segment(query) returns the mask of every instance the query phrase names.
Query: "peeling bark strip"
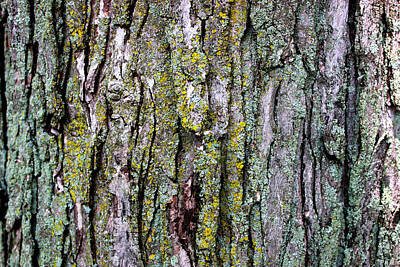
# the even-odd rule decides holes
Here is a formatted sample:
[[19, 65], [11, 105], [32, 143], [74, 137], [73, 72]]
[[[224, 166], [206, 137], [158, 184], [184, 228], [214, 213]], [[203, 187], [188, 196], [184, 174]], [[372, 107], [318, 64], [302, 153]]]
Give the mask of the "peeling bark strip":
[[186, 182], [182, 183], [180, 187], [180, 194], [173, 196], [171, 201], [167, 204], [167, 209], [169, 224], [169, 230], [173, 238], [173, 245], [174, 253], [178, 258], [180, 266], [197, 266], [196, 247], [195, 239], [196, 235], [195, 236], [198, 220], [198, 212], [199, 200], [197, 195], [198, 193], [198, 188], [195, 174], [192, 174]]
[[183, 0], [161, 1], [139, 0], [7, 0], [0, 6], [0, 121], [0, 265], [9, 266], [319, 266], [400, 266], [400, 181], [399, 177], [400, 125], [400, 7], [397, 0], [327, 0], [321, 1], [279, 0]]

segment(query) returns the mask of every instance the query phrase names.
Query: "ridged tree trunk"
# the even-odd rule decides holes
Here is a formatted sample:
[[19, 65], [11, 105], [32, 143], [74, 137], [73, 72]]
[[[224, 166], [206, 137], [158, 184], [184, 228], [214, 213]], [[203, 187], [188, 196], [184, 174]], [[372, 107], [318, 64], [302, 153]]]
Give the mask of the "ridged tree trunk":
[[0, 98], [1, 102], [0, 181], [0, 266], [400, 266], [400, 3], [395, 0], [21, 0], [3, 0], [0, 9]]

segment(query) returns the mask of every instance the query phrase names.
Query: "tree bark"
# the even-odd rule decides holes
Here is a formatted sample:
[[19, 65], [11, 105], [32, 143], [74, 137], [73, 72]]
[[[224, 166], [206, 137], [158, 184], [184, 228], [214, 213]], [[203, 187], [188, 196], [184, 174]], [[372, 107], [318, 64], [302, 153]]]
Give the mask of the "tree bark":
[[1, 104], [0, 177], [0, 266], [400, 266], [400, 171], [400, 5], [397, 0], [126, 0], [5, 0], [0, 5], [0, 97]]

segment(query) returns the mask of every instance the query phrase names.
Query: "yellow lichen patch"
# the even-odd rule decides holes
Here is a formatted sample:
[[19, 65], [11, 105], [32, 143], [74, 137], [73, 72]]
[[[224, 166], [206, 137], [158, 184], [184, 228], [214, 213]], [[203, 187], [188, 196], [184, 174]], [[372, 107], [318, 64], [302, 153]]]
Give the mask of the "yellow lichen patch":
[[67, 125], [67, 135], [64, 141], [64, 153], [65, 157], [64, 162], [64, 185], [69, 189], [69, 193], [73, 201], [79, 199], [83, 200], [87, 198], [87, 192], [90, 163], [90, 158], [89, 153], [91, 144], [88, 128], [84, 117], [83, 117], [81, 108], [78, 103], [76, 103], [78, 111], [77, 116]]
[[216, 167], [220, 158], [218, 142], [210, 137], [210, 140], [204, 144], [202, 149], [197, 151], [195, 164], [197, 172], [201, 173], [201, 178], [204, 182], [202, 184], [202, 190], [203, 194], [202, 199], [206, 205], [203, 205], [203, 207], [199, 214], [201, 224], [197, 236], [197, 242], [199, 246], [204, 249], [212, 249], [215, 245], [217, 233], [217, 226], [216, 222], [218, 217], [220, 206], [220, 200], [218, 196], [219, 184], [217, 177], [218, 176]]
[[191, 59], [192, 63], [193, 63], [197, 62], [200, 57], [201, 56], [197, 53], [195, 51], [192, 55]]

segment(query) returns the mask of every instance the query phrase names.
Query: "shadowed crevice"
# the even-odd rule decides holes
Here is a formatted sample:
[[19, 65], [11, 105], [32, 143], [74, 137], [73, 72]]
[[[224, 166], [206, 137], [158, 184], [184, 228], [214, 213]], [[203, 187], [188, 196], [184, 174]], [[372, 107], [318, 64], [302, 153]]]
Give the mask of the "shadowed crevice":
[[138, 39], [140, 38], [143, 32], [143, 30], [148, 18], [150, 10], [150, 6], [148, 1], [147, 0], [145, 1], [146, 9], [146, 10], [143, 17], [142, 21], [140, 23], [139, 28], [137, 32], [136, 37]]
[[0, 24], [0, 96], [1, 104], [2, 134], [3, 152], [3, 166], [2, 177], [0, 181], [0, 218], [2, 239], [3, 257], [3, 263], [7, 264], [9, 251], [8, 246], [8, 233], [6, 229], [6, 213], [7, 215], [9, 197], [8, 193], [6, 175], [7, 170], [8, 148], [8, 132], [7, 111], [6, 82], [5, 77], [6, 67], [5, 50], [4, 43], [5, 45], [6, 26], [7, 22], [8, 14], [7, 10], [2, 10], [2, 7], [0, 5], [0, 13], [1, 17]]
[[106, 138], [108, 131], [105, 134], [105, 136], [98, 137], [96, 138], [101, 140], [95, 140], [95, 144], [92, 148], [93, 150], [91, 154], [90, 167], [89, 195], [89, 201], [88, 205], [90, 209], [88, 217], [89, 223], [90, 247], [92, 259], [94, 264], [97, 264], [97, 245], [96, 240], [95, 219], [97, 211], [96, 210], [97, 194], [98, 178], [100, 173], [102, 169], [102, 165], [104, 154], [104, 147]]
[[153, 151], [155, 144], [156, 137], [157, 131], [157, 120], [156, 115], [154, 98], [153, 94], [149, 88], [150, 97], [154, 106], [153, 117], [153, 123], [151, 131], [151, 140], [149, 146], [147, 164], [145, 170], [144, 167], [145, 160], [147, 153], [146, 149], [143, 149], [143, 152], [140, 167], [138, 178], [137, 208], [137, 216], [136, 218], [138, 230], [138, 243], [141, 260], [144, 266], [147, 266], [148, 262], [147, 261], [147, 251], [145, 247], [146, 240], [143, 240], [144, 236], [144, 230], [143, 214], [145, 194], [146, 187], [152, 164], [153, 158]]
[[339, 263], [343, 261], [344, 257], [344, 250], [353, 246], [355, 230], [350, 224], [351, 218], [351, 212], [352, 206], [350, 201], [351, 193], [350, 185], [351, 179], [351, 173], [355, 160], [359, 156], [361, 147], [360, 138], [359, 121], [357, 111], [359, 92], [360, 89], [358, 85], [358, 72], [356, 48], [357, 21], [356, 14], [359, 8], [359, 0], [349, 0], [347, 23], [348, 27], [349, 49], [346, 59], [346, 65], [348, 69], [348, 85], [345, 92], [345, 151], [342, 178], [340, 185], [343, 201], [344, 225], [343, 237], [344, 241], [342, 247], [342, 251], [339, 256]]

